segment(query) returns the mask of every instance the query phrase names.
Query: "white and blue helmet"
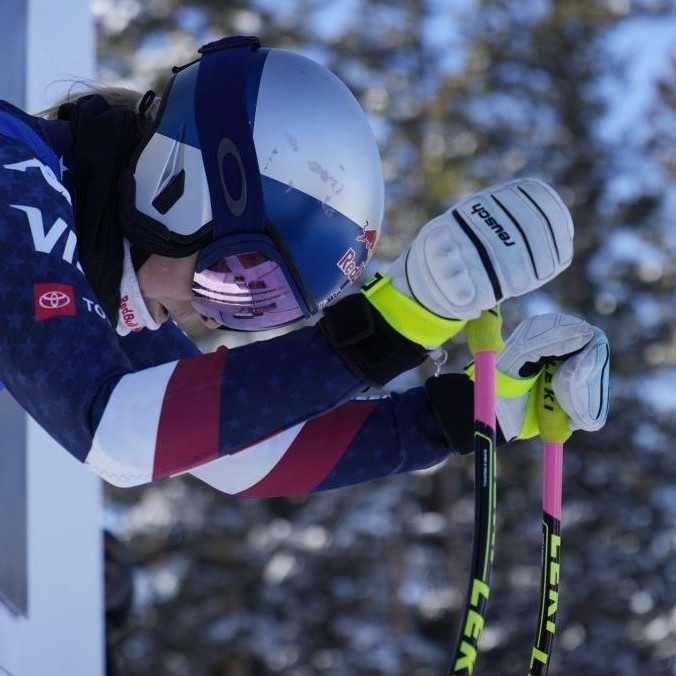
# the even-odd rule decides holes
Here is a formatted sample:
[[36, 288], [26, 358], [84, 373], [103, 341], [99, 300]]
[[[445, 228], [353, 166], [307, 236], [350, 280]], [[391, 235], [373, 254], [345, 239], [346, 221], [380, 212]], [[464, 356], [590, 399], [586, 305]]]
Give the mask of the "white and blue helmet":
[[384, 194], [382, 167], [376, 141], [362, 108], [348, 89], [334, 74], [306, 57], [281, 49], [262, 49], [256, 37], [230, 37], [202, 46], [199, 60], [175, 69], [151, 132], [146, 137], [123, 180], [123, 219], [127, 236], [134, 245], [151, 252], [178, 258], [199, 251], [193, 288], [196, 309], [231, 329], [256, 330], [278, 326], [319, 311], [359, 277], [375, 246], [383, 218]]

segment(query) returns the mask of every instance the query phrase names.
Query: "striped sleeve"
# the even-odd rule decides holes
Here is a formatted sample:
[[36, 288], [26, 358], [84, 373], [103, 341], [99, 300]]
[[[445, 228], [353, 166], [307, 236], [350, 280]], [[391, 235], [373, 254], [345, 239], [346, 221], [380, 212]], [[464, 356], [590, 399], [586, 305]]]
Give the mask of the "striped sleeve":
[[374, 400], [357, 400], [348, 402], [325, 414], [276, 435], [238, 453], [217, 459], [190, 473], [221, 491], [242, 496], [265, 497], [295, 496], [332, 489], [436, 465], [451, 453], [438, 430], [422, 388], [416, 388], [402, 395], [394, 394]]
[[348, 399], [361, 386], [328, 347], [318, 329], [312, 328], [228, 352], [225, 348], [214, 353], [183, 359], [124, 376], [111, 393], [102, 415], [86, 460], [100, 475], [116, 485], [129, 486], [188, 472], [223, 492], [235, 495], [265, 497], [299, 495], [335, 488], [438, 464], [451, 452], [442, 437], [422, 388], [369, 400]]
[[175, 475], [224, 457], [245, 456], [247, 465], [271, 466], [270, 453], [280, 453], [276, 439], [291, 439], [297, 430], [302, 443], [316, 426], [305, 422], [336, 408], [365, 386], [351, 373], [325, 340], [318, 328], [308, 328], [268, 341], [263, 341], [229, 351], [223, 348], [213, 353], [188, 357], [123, 375], [110, 393], [103, 391], [104, 402], [99, 406], [93, 439], [85, 460], [99, 475], [115, 485], [130, 486]]

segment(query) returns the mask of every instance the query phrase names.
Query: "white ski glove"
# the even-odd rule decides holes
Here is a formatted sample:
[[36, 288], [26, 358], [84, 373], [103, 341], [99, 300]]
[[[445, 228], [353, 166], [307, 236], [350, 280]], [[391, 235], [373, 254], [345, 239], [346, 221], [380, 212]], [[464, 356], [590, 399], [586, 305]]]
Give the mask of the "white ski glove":
[[[570, 430], [596, 431], [605, 425], [608, 412], [610, 353], [608, 339], [603, 331], [576, 317], [563, 314], [545, 314], [524, 320], [510, 336], [497, 360], [498, 379], [497, 420], [507, 441], [516, 438], [528, 438], [538, 434], [537, 405], [535, 382], [545, 359], [556, 357], [562, 360], [554, 376], [552, 384], [556, 398], [568, 417]], [[517, 389], [528, 390], [512, 399], [501, 396], [500, 373], [511, 377]], [[509, 389], [509, 385], [503, 385], [503, 389]]]
[[493, 307], [507, 299], [537, 289], [564, 270], [572, 261], [574, 229], [570, 213], [554, 189], [536, 178], [525, 178], [494, 186], [467, 197], [443, 214], [425, 225], [415, 239], [391, 266], [386, 276], [378, 275], [363, 288], [365, 295], [391, 325], [410, 340], [429, 347], [440, 345], [462, 328], [465, 320], [478, 317], [482, 311]]

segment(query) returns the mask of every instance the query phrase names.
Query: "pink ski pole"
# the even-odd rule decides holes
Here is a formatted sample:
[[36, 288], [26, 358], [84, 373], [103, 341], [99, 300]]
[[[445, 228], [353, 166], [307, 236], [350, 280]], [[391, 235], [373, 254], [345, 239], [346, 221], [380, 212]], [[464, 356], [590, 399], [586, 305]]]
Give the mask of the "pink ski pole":
[[474, 408], [475, 512], [471, 572], [466, 601], [452, 662], [449, 672], [450, 676], [472, 674], [476, 664], [478, 645], [485, 621], [485, 616], [490, 589], [490, 577], [493, 560], [495, 536], [496, 480], [496, 355], [503, 347], [501, 335], [501, 314], [496, 308], [482, 313], [480, 317], [469, 322], [466, 328], [469, 346], [475, 362]]
[[556, 363], [550, 363], [545, 366], [538, 383], [538, 411], [540, 431], [544, 444], [543, 473], [543, 550], [538, 624], [528, 672], [529, 676], [547, 676], [549, 669], [556, 626], [559, 595], [560, 560], [563, 460], [563, 444], [571, 435], [566, 414], [561, 408], [554, 395], [552, 381], [556, 368]]

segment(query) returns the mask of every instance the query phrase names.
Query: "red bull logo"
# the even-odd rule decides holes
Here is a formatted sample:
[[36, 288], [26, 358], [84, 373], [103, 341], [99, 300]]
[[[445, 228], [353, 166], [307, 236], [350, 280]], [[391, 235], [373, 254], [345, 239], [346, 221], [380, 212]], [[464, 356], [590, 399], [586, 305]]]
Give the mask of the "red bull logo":
[[350, 247], [337, 263], [337, 266], [350, 281], [354, 283], [360, 277], [364, 270], [365, 266], [365, 262], [359, 263], [357, 261], [357, 254], [354, 249]]
[[365, 224], [362, 227], [362, 233], [356, 237], [356, 241], [365, 245], [367, 252], [367, 257], [370, 257], [374, 250], [376, 245], [378, 234], [377, 229], [368, 227], [370, 226], [367, 220]]
[[366, 249], [366, 256], [364, 257], [362, 252], [358, 253], [355, 248], [349, 247], [337, 263], [338, 267], [349, 280], [354, 283], [361, 275], [364, 271], [368, 259], [374, 251], [376, 245], [378, 234], [377, 229], [369, 227], [368, 220], [365, 225], [361, 226], [362, 232], [355, 238], [356, 242], [363, 244]]

